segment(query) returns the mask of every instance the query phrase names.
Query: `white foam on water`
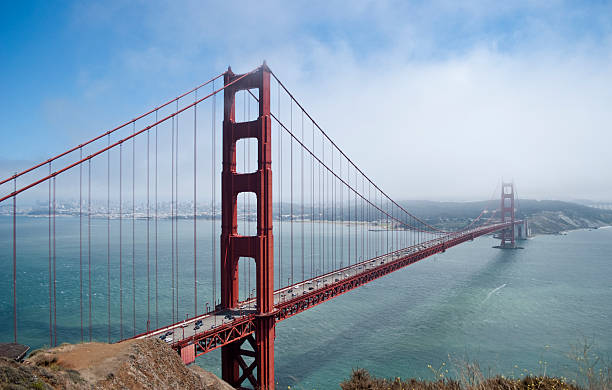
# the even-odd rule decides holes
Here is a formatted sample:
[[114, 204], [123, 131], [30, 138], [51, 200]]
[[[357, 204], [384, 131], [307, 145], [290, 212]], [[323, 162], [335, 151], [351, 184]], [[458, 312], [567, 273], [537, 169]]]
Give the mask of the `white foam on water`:
[[482, 303], [486, 302], [491, 296], [493, 294], [500, 290], [506, 286], [506, 283], [505, 283], [502, 285], [497, 287], [488, 293], [486, 298], [484, 299]]

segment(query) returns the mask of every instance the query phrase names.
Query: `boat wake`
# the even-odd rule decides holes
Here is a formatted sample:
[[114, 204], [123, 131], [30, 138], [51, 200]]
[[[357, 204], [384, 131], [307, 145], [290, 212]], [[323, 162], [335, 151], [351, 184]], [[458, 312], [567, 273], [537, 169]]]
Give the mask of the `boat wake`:
[[486, 302], [491, 296], [493, 294], [497, 292], [506, 286], [506, 283], [505, 283], [502, 285], [497, 287], [488, 293], [486, 298], [482, 301], [482, 303]]

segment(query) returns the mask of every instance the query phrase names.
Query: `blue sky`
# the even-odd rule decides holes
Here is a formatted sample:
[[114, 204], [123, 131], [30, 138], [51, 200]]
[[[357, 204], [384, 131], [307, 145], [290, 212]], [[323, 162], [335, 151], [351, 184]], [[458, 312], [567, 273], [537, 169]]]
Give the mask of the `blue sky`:
[[[540, 2], [427, 1], [213, 2], [193, 1], [179, 2], [131, 1], [49, 2], [3, 2], [0, 25], [2, 65], [0, 171], [5, 174], [73, 146], [232, 66], [237, 72], [251, 69], [264, 59], [291, 86], [340, 145], [384, 187], [398, 198], [448, 198], [438, 194], [453, 193], [459, 199], [486, 198], [499, 176], [512, 176], [530, 197], [612, 199], [612, 158], [605, 145], [612, 145], [612, 87], [612, 3], [603, 1], [583, 2], [544, 1]], [[402, 166], [401, 148], [413, 148], [418, 161], [435, 157], [426, 170], [399, 181], [385, 174], [391, 166]], [[370, 157], [372, 144], [367, 135], [372, 126], [387, 128], [389, 133], [380, 140], [379, 150], [397, 150], [397, 157], [382, 162]], [[498, 137], [514, 138], [499, 164], [506, 168], [495, 168], [492, 163], [500, 153]], [[458, 169], [449, 180], [445, 167], [451, 165]], [[440, 148], [439, 139], [449, 140]]]

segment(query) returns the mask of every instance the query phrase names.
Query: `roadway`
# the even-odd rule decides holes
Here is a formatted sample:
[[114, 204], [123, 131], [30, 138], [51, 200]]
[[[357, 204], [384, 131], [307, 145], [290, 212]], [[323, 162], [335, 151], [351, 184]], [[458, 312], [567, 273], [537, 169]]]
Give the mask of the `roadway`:
[[[297, 299], [301, 296], [327, 287], [333, 284], [383, 266], [392, 261], [422, 252], [455, 238], [469, 236], [480, 231], [483, 227], [466, 230], [460, 233], [454, 233], [364, 261], [279, 289], [274, 292], [274, 306]], [[238, 308], [218, 310], [189, 319], [136, 337], [137, 338], [157, 337], [165, 341], [173, 346], [185, 339], [190, 339], [196, 335], [195, 339], [200, 339], [207, 334], [231, 324], [240, 322], [248, 317], [254, 317], [257, 312], [255, 298], [240, 302]]]

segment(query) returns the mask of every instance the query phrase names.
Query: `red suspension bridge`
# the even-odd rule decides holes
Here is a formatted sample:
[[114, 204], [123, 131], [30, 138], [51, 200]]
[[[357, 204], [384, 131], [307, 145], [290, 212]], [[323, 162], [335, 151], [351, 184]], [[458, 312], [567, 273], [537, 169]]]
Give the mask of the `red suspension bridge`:
[[[503, 182], [501, 203], [481, 213], [466, 226], [449, 232], [411, 214], [379, 188], [335, 143], [265, 64], [239, 76], [230, 69], [201, 85], [97, 137], [0, 181], [0, 217], [4, 219], [5, 258], [12, 260], [12, 302], [14, 341], [18, 341], [18, 329], [33, 328], [39, 335], [48, 331], [48, 342], [102, 340], [114, 342], [130, 338], [158, 337], [170, 343], [188, 365], [202, 355], [221, 347], [223, 378], [235, 387], [274, 389], [274, 340], [276, 323], [406, 266], [480, 236], [498, 232], [502, 248], [515, 248], [516, 227], [525, 228], [515, 217], [514, 186]], [[49, 317], [30, 321], [18, 304], [37, 294]], [[33, 260], [41, 291], [22, 291], [20, 270]], [[38, 246], [40, 250], [33, 254], [30, 246]]]

